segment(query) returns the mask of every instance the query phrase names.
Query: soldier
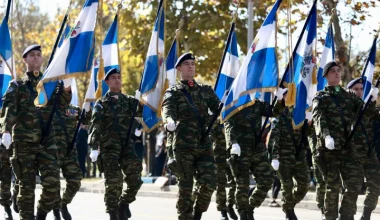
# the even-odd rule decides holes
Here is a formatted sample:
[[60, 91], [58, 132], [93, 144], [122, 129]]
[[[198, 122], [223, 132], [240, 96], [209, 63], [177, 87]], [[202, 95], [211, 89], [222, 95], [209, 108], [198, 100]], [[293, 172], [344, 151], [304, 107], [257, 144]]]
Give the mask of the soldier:
[[[378, 198], [380, 193], [380, 170], [379, 163], [376, 152], [373, 146], [374, 145], [373, 138], [373, 122], [369, 117], [364, 117], [361, 122], [356, 132], [354, 137], [354, 141], [353, 145], [355, 154], [363, 168], [364, 172], [365, 182], [366, 188], [366, 197], [365, 195], [363, 214], [360, 220], [370, 220], [371, 213], [376, 207], [378, 202]], [[347, 85], [347, 89], [354, 92], [359, 98], [363, 97], [363, 78], [356, 78]], [[374, 117], [379, 118], [378, 111]]]
[[[230, 169], [227, 163], [227, 160], [230, 156], [226, 146], [224, 125], [219, 123], [219, 120], [214, 124], [213, 128], [211, 138], [212, 136], [214, 154], [217, 170], [217, 183], [216, 196], [217, 210], [221, 212], [221, 220], [228, 220], [227, 212], [231, 219], [237, 220], [238, 218], [233, 208], [235, 204], [235, 200], [236, 184], [233, 177]], [[227, 182], [230, 187], [228, 194], [227, 197], [226, 192]]]
[[[341, 73], [340, 66], [334, 61], [327, 63], [323, 71], [323, 75], [326, 79], [328, 84], [323, 90], [318, 92], [313, 100], [313, 122], [315, 127], [317, 138], [317, 151], [316, 160], [325, 180], [327, 189], [325, 199], [325, 216], [327, 220], [337, 219], [338, 215], [338, 205], [339, 191], [341, 184], [340, 176], [346, 189], [339, 212], [341, 220], [349, 219], [353, 219], [356, 212], [356, 203], [363, 179], [362, 169], [356, 158], [353, 145], [346, 142], [351, 130], [352, 121], [358, 117], [358, 113], [362, 107], [364, 102], [353, 93], [345, 91], [339, 84], [341, 79]], [[365, 113], [366, 117], [370, 118], [374, 115], [375, 109], [375, 101], [378, 95], [378, 88], [372, 88], [370, 93], [373, 97], [370, 101], [370, 106]]]
[[[226, 141], [232, 155], [238, 156], [238, 159], [236, 160], [238, 173], [234, 173], [234, 175], [237, 186], [236, 197], [237, 207], [241, 220], [250, 220], [254, 219], [253, 214], [253, 209], [259, 207], [264, 200], [273, 182], [273, 175], [274, 171], [268, 161], [267, 149], [265, 145], [261, 140], [260, 136], [262, 116], [272, 116], [272, 114], [276, 115], [284, 109], [283, 105], [277, 102], [273, 111], [271, 106], [267, 103], [256, 99], [254, 104], [241, 110], [225, 122], [226, 136]], [[255, 177], [256, 182], [256, 186], [248, 201], [249, 180], [250, 170]], [[275, 95], [281, 100], [286, 89], [279, 88]]]
[[[181, 81], [167, 90], [164, 97], [162, 108], [163, 120], [167, 131], [173, 133], [171, 144], [175, 159], [182, 171], [179, 180], [179, 198], [177, 204], [178, 219], [183, 220], [195, 219], [196, 220], [201, 219], [202, 213], [207, 211], [212, 195], [216, 187], [216, 169], [211, 142], [208, 137], [203, 136], [208, 124], [208, 109], [215, 114], [219, 105], [219, 100], [214, 91], [210, 86], [200, 84], [194, 81], [195, 71], [195, 57], [190, 53], [184, 53], [178, 60], [175, 66], [181, 75]], [[192, 198], [192, 193], [194, 173], [199, 186], [199, 195], [193, 203]], [[192, 213], [194, 203], [194, 214]]]
[[[136, 200], [136, 195], [142, 184], [141, 178], [142, 164], [135, 153], [134, 144], [131, 138], [126, 142], [128, 128], [131, 126], [130, 121], [135, 107], [139, 101], [135, 98], [121, 93], [121, 89], [122, 83], [120, 69], [114, 68], [107, 72], [104, 79], [109, 88], [108, 92], [95, 103], [89, 131], [89, 144], [92, 148], [90, 156], [93, 162], [97, 161], [97, 157], [100, 157], [98, 161], [99, 171], [104, 172], [105, 182], [105, 196], [106, 212], [109, 213], [111, 220], [123, 220], [131, 217], [131, 213], [129, 208], [129, 204]], [[124, 179], [127, 184], [127, 188], [122, 193], [123, 187], [123, 173], [126, 177]], [[136, 114], [137, 118], [142, 115], [140, 109]], [[140, 95], [135, 95], [138, 99]]]
[[316, 144], [317, 146], [317, 139], [314, 127], [312, 120], [308, 122], [308, 123], [310, 127], [308, 130], [309, 130], [308, 135], [308, 140], [311, 151], [313, 156], [312, 157], [313, 169], [314, 175], [316, 182], [316, 198], [317, 206], [321, 211], [322, 216], [322, 220], [325, 220], [325, 215], [324, 204], [326, 189], [326, 184], [320, 171], [316, 163], [315, 158], [317, 151]]
[[[63, 198], [62, 200], [59, 192], [59, 198], [56, 202], [53, 211], [56, 220], [60, 220], [60, 211], [61, 211], [63, 219], [67, 220], [71, 220], [71, 216], [67, 208], [67, 204], [70, 204], [73, 199], [75, 195], [79, 190], [81, 185], [82, 175], [79, 165], [78, 160], [77, 151], [75, 147], [69, 152], [71, 146], [77, 123], [81, 109], [78, 107], [70, 105], [66, 108], [62, 107], [58, 104], [56, 111], [56, 117], [54, 121], [55, 135], [56, 140], [58, 149], [58, 154], [59, 164], [66, 182], [65, 192], [63, 194]], [[89, 112], [89, 104], [88, 108], [85, 112]]]
[[[272, 166], [277, 171], [282, 187], [281, 189], [282, 193], [282, 208], [286, 215], [286, 219], [291, 220], [296, 220], [297, 218], [294, 211], [294, 207], [302, 200], [308, 191], [310, 179], [310, 174], [308, 164], [306, 160], [307, 137], [306, 136], [307, 122], [301, 128], [295, 129], [293, 128], [292, 123], [293, 107], [286, 107], [285, 111], [282, 114], [274, 123], [274, 127], [271, 132], [268, 145], [272, 148]], [[307, 112], [306, 117], [311, 119], [311, 112]]]
[[[37, 108], [34, 104], [34, 100], [37, 95], [36, 86], [42, 77], [40, 70], [43, 61], [40, 45], [32, 45], [25, 50], [23, 54], [24, 61], [27, 67], [27, 71], [22, 79], [18, 80], [13, 80], [10, 84], [6, 93], [3, 98], [4, 103], [2, 117], [4, 121], [2, 129], [3, 133], [2, 142], [8, 148], [12, 142], [13, 154], [11, 161], [12, 167], [16, 176], [20, 183], [19, 194], [17, 198], [20, 213], [20, 219], [25, 220], [34, 219], [34, 210], [36, 178], [36, 169], [40, 171], [42, 179], [42, 191], [37, 210], [37, 220], [46, 219], [47, 213], [51, 211], [60, 189], [59, 174], [59, 170], [57, 158], [57, 149], [52, 126], [48, 125], [49, 119], [54, 103], [54, 96], [45, 107]], [[64, 91], [59, 96], [62, 105], [68, 105], [71, 99], [71, 93], [70, 81], [64, 80]]]

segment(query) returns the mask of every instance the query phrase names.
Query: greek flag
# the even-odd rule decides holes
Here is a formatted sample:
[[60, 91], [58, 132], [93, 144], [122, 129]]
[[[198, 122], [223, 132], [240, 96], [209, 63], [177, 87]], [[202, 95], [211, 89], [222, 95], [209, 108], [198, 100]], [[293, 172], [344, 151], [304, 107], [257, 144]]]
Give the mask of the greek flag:
[[178, 40], [174, 39], [169, 52], [166, 59], [166, 69], [167, 78], [169, 81], [169, 85], [171, 86], [176, 84], [176, 72], [175, 63], [176, 63], [178, 58], [177, 49], [177, 41]]
[[35, 105], [40, 106], [46, 105], [50, 99], [58, 80], [73, 77], [80, 75], [86, 74], [91, 68], [93, 56], [94, 40], [94, 31], [96, 23], [98, 4], [98, 0], [87, 0], [84, 5], [75, 23], [77, 25], [71, 29], [70, 36], [57, 51], [51, 63], [45, 72], [41, 80], [37, 86], [38, 96], [35, 101]]
[[58, 43], [58, 47], [61, 47], [64, 41], [68, 39], [71, 29], [72, 28], [68, 25], [66, 25], [63, 35], [63, 36], [60, 40], [59, 45]]
[[277, 0], [257, 34], [239, 71], [237, 76], [232, 84], [226, 99], [224, 108], [222, 110], [221, 114], [223, 122], [242, 109], [254, 103], [255, 97], [257, 91], [270, 91], [275, 90], [278, 84], [278, 71], [276, 51], [275, 45], [276, 39], [276, 14], [282, 0]]
[[375, 38], [372, 45], [371, 50], [362, 74], [363, 82], [363, 100], [366, 100], [369, 94], [372, 87], [372, 83], [375, 69], [376, 53], [376, 49], [377, 37], [375, 37]]
[[318, 68], [317, 81], [318, 81], [317, 88], [318, 91], [323, 90], [325, 86], [327, 83], [326, 79], [323, 76], [323, 70], [326, 64], [331, 61], [335, 60], [335, 51], [334, 36], [332, 24], [330, 24], [328, 30], [325, 41], [325, 43], [320, 63], [319, 70]]
[[86, 92], [85, 97], [84, 103], [88, 102], [89, 103], [90, 103], [92, 107], [94, 103], [97, 99], [96, 98], [96, 92], [98, 85], [97, 78], [98, 78], [99, 62], [99, 58], [95, 58], [93, 62], [92, 70], [90, 76], [90, 80], [88, 88]]

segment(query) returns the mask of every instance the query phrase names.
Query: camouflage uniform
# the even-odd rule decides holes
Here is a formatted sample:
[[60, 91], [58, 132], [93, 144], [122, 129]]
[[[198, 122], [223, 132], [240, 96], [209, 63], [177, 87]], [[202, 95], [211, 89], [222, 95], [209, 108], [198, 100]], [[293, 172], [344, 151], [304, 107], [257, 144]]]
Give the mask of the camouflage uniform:
[[[364, 201], [364, 210], [368, 209], [369, 212], [371, 212], [375, 209], [377, 205], [380, 192], [380, 170], [379, 163], [376, 152], [373, 146], [373, 121], [367, 117], [363, 117], [362, 121], [357, 129], [353, 139], [353, 144], [355, 155], [359, 160], [359, 161], [362, 166], [364, 173], [366, 189], [366, 197]], [[379, 116], [378, 111], [375, 116], [378, 120]]]
[[[119, 93], [112, 92], [108, 91], [103, 97], [96, 102], [92, 115], [91, 123], [89, 131], [89, 144], [93, 150], [100, 150], [100, 154], [97, 162], [100, 170], [104, 172], [105, 180], [105, 201], [107, 213], [117, 211], [119, 202], [129, 204], [136, 200], [136, 195], [142, 184], [141, 177], [142, 167], [142, 163], [136, 155], [133, 142], [130, 138], [127, 146], [123, 147], [134, 108], [138, 101], [133, 97]], [[123, 191], [123, 173], [125, 176], [124, 180], [127, 184], [127, 188]], [[136, 117], [141, 117], [141, 111], [136, 112]]]
[[[306, 159], [306, 149], [307, 145], [306, 141], [306, 126], [298, 129], [293, 129], [292, 120], [293, 108], [290, 107], [285, 110], [275, 123], [270, 136], [268, 145], [272, 148], [272, 158], [278, 158], [279, 162], [279, 167], [278, 172], [282, 187], [281, 189], [282, 193], [282, 206], [284, 213], [288, 210], [294, 209], [295, 205], [301, 201], [308, 191], [310, 176], [309, 168]], [[294, 183], [293, 179], [295, 180], [296, 184]]]
[[[219, 121], [216, 121], [213, 127], [212, 134], [213, 147], [215, 160], [217, 168], [217, 183], [216, 196], [217, 210], [219, 211], [226, 210], [227, 206], [234, 206], [235, 202], [236, 183], [233, 177], [230, 169], [227, 163], [227, 159], [230, 155], [227, 150], [224, 131], [224, 125], [219, 123]], [[230, 187], [228, 194], [228, 198], [227, 199], [226, 191], [227, 183]]]
[[11, 197], [11, 188], [12, 170], [10, 162], [10, 157], [12, 153], [12, 149], [6, 150], [4, 146], [2, 144], [0, 147], [0, 155], [1, 153], [0, 160], [0, 182], [1, 180], [0, 189], [0, 205], [5, 206], [9, 206], [12, 204]]
[[55, 136], [57, 144], [58, 150], [58, 154], [59, 164], [63, 175], [66, 180], [66, 185], [62, 200], [59, 192], [59, 199], [56, 203], [54, 209], [57, 209], [64, 205], [70, 204], [75, 195], [79, 190], [81, 185], [82, 175], [79, 165], [77, 155], [77, 151], [75, 147], [72, 150], [68, 156], [67, 155], [69, 146], [71, 145], [77, 124], [79, 113], [80, 115], [80, 108], [71, 105], [66, 108], [58, 108], [56, 111], [56, 116], [54, 119]]
[[[351, 145], [345, 146], [347, 138], [351, 130], [351, 124], [357, 117], [357, 115], [363, 105], [363, 101], [353, 93], [345, 91], [341, 86], [327, 86], [323, 90], [318, 92], [313, 100], [313, 122], [315, 127], [317, 138], [317, 150], [316, 159], [324, 178], [327, 187], [325, 201], [325, 215], [327, 220], [338, 218], [338, 208], [339, 190], [341, 186], [340, 176], [346, 188], [339, 212], [342, 216], [346, 216], [350, 218], [354, 216], [356, 212], [356, 203], [360, 189], [362, 184], [363, 176], [361, 167]], [[325, 138], [330, 135], [334, 140], [335, 150], [328, 150], [325, 146]], [[370, 106], [365, 115], [369, 116], [374, 115], [374, 102], [370, 102]], [[344, 118], [343, 122], [341, 117]]]
[[[179, 179], [179, 198], [177, 204], [178, 219], [193, 219], [193, 203], [192, 199], [193, 178], [195, 173], [195, 178], [199, 184], [199, 195], [196, 200], [194, 209], [195, 213], [202, 213], [207, 211], [213, 192], [216, 188], [216, 169], [211, 141], [207, 137], [204, 143], [200, 143], [202, 135], [205, 131], [208, 124], [208, 108], [211, 112], [216, 113], [219, 104], [219, 100], [210, 86], [202, 85], [195, 82], [191, 88], [186, 81], [181, 81], [167, 90], [164, 97], [162, 108], [163, 119], [165, 123], [171, 118], [177, 123], [176, 129], [173, 133], [172, 147], [174, 153], [174, 157], [182, 169], [184, 177]], [[193, 103], [196, 107], [201, 121], [199, 121], [185, 95], [182, 91], [186, 90], [190, 97], [191, 96]]]
[[[226, 135], [226, 139], [228, 147], [231, 148], [232, 144], [239, 143], [241, 150], [241, 154], [238, 160], [238, 176], [234, 178], [237, 184], [236, 198], [237, 206], [239, 213], [251, 210], [250, 209], [259, 207], [264, 200], [273, 183], [273, 177], [274, 171], [268, 160], [267, 150], [265, 145], [261, 140], [259, 145], [256, 146], [257, 137], [260, 133], [261, 128], [262, 116], [272, 115], [272, 111], [271, 106], [267, 103], [256, 100], [254, 104], [238, 112], [225, 122]], [[249, 180], [250, 170], [253, 174], [256, 181], [256, 187], [248, 201]], [[283, 110], [282, 105], [276, 103], [274, 111], [276, 115]]]
[[[3, 98], [4, 102], [2, 117], [4, 121], [2, 130], [11, 132], [12, 138], [13, 157], [11, 159], [11, 163], [15, 174], [20, 183], [19, 194], [17, 198], [20, 212], [20, 219], [34, 219], [34, 210], [36, 178], [36, 169], [40, 170], [43, 190], [38, 205], [38, 211], [44, 213], [51, 211], [60, 189], [59, 176], [59, 169], [57, 157], [57, 149], [54, 134], [54, 130], [51, 128], [44, 140], [44, 143], [40, 144], [42, 138], [42, 130], [46, 130], [46, 124], [50, 115], [55, 95], [50, 100], [46, 107], [36, 108], [34, 104], [34, 98], [37, 93], [36, 86], [42, 76], [42, 72], [35, 76], [33, 72], [27, 72], [21, 80], [12, 81], [6, 93]], [[71, 99], [71, 92], [63, 92], [60, 97], [62, 105], [68, 104]], [[38, 110], [41, 114], [37, 114]]]
[[316, 163], [315, 158], [317, 151], [316, 145], [317, 143], [317, 139], [314, 127], [315, 126], [311, 125], [308, 134], [308, 140], [310, 148], [313, 156], [312, 159], [314, 175], [317, 184], [316, 187], [316, 199], [317, 205], [320, 210], [324, 209], [324, 204], [326, 189], [326, 184], [320, 171]]

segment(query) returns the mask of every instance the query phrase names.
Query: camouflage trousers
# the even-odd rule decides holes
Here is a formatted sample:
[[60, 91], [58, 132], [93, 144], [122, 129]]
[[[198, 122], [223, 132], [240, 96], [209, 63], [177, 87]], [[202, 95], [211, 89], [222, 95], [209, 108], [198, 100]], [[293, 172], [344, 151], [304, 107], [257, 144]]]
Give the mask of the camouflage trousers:
[[67, 148], [62, 146], [67, 143], [62, 143], [58, 141], [57, 143], [59, 147], [58, 153], [59, 165], [63, 175], [66, 181], [66, 186], [62, 198], [60, 192], [58, 194], [58, 199], [54, 205], [54, 209], [59, 209], [62, 205], [66, 205], [71, 203], [76, 194], [80, 189], [82, 177], [82, 173], [79, 166], [76, 149], [74, 148], [70, 154], [70, 155], [66, 156], [67, 152]]
[[19, 194], [17, 198], [19, 209], [19, 215], [21, 220], [27, 220], [34, 219], [34, 205], [35, 199], [36, 175], [37, 167], [41, 174], [42, 193], [38, 202], [38, 210], [46, 213], [50, 212], [53, 208], [54, 203], [57, 199], [58, 194], [60, 190], [59, 173], [59, 168], [57, 154], [57, 150], [54, 138], [50, 137], [45, 146], [33, 143], [21, 142], [13, 142], [13, 156], [11, 161], [14, 172], [19, 182]]
[[[217, 210], [219, 211], [226, 210], [228, 204], [229, 205], [234, 205], [235, 203], [236, 183], [228, 166], [227, 163], [218, 163], [216, 164], [217, 170], [217, 183], [216, 196]], [[227, 198], [226, 187], [230, 186], [228, 193], [228, 197]]]
[[[105, 192], [104, 199], [106, 207], [106, 212], [117, 211], [119, 202], [129, 204], [136, 200], [136, 196], [142, 184], [141, 177], [142, 167], [142, 163], [139, 159], [135, 153], [134, 149], [132, 150], [122, 159], [122, 166], [119, 165], [120, 153], [112, 152], [101, 152], [99, 158], [98, 164], [100, 165], [99, 169], [103, 170], [105, 179]], [[123, 191], [123, 173], [125, 175], [124, 180], [128, 187]]]
[[374, 153], [368, 158], [359, 159], [361, 164], [362, 164], [365, 180], [365, 184], [367, 188], [366, 190], [366, 194], [364, 202], [364, 206], [370, 209], [370, 210], [374, 210], [377, 206], [378, 200], [380, 193], [380, 169], [379, 162], [377, 158], [376, 153]]
[[[235, 180], [237, 185], [236, 198], [237, 206], [238, 210], [246, 210], [250, 208], [255, 208], [259, 207], [264, 200], [273, 183], [273, 177], [274, 171], [268, 161], [267, 152], [255, 152], [251, 150], [244, 150], [243, 148], [241, 155], [237, 161], [238, 163], [238, 174]], [[254, 177], [256, 182], [256, 186], [248, 202], [249, 180], [250, 170]]]
[[306, 159], [298, 161], [294, 160], [288, 160], [280, 158], [279, 161], [280, 163], [278, 171], [279, 178], [281, 182], [282, 188], [281, 186], [282, 198], [282, 208], [284, 212], [290, 209], [294, 209], [295, 205], [299, 203], [304, 197], [308, 191], [309, 187], [310, 179], [310, 174], [308, 166]]
[[12, 203], [11, 198], [11, 188], [12, 170], [9, 159], [10, 159], [10, 150], [6, 150], [3, 154], [0, 159], [0, 182], [1, 180], [0, 189], [0, 205], [4, 206], [8, 205], [9, 207]]
[[[212, 148], [205, 149], [193, 148], [189, 148], [185, 149], [174, 149], [174, 157], [181, 167], [184, 175], [184, 178], [179, 179], [179, 197], [176, 206], [179, 220], [189, 220], [193, 219], [193, 205], [195, 212], [206, 212], [208, 209], [212, 195], [216, 188], [216, 177], [217, 173]], [[197, 182], [197, 186], [194, 194], [193, 195], [194, 175]]]
[[321, 209], [324, 207], [324, 203], [326, 190], [326, 184], [323, 178], [322, 174], [319, 169], [313, 157], [312, 159], [313, 161], [313, 166], [314, 176], [317, 184], [316, 185], [316, 200], [318, 208]]
[[353, 158], [355, 157], [351, 154], [333, 151], [327, 151], [321, 154], [326, 167], [326, 173], [322, 172], [326, 183], [325, 208], [325, 214], [326, 220], [332, 220], [338, 218], [338, 212], [339, 194], [342, 184], [342, 179], [346, 190], [343, 196], [343, 198], [339, 212], [341, 215], [350, 216], [354, 216], [356, 212], [357, 208], [356, 204], [358, 197], [362, 184], [363, 176], [362, 169], [358, 161]]

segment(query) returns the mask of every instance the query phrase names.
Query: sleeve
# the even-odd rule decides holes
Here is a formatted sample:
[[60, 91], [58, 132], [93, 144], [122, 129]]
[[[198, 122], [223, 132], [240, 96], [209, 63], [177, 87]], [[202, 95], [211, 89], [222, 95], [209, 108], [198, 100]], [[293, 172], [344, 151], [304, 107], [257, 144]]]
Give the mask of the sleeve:
[[330, 135], [330, 130], [329, 132], [328, 124], [326, 120], [328, 118], [324, 117], [323, 110], [322, 98], [318, 96], [316, 96], [313, 100], [313, 109], [312, 113], [313, 121], [317, 137], [323, 138], [323, 140], [328, 136]]
[[219, 109], [220, 101], [215, 92], [210, 86], [207, 86], [207, 91], [209, 99], [208, 100], [208, 107], [213, 114], [217, 114]]
[[93, 111], [91, 119], [91, 122], [89, 130], [88, 144], [92, 147], [93, 150], [98, 150], [100, 145], [100, 135], [102, 131], [102, 120], [104, 112], [104, 107], [103, 107], [101, 102], [99, 100], [95, 105]]
[[166, 123], [167, 123], [168, 120], [171, 119], [174, 121], [175, 121], [179, 118], [177, 118], [176, 103], [176, 99], [174, 93], [175, 92], [171, 90], [167, 90], [165, 93], [162, 105], [162, 110], [163, 122]]
[[66, 91], [63, 89], [61, 94], [60, 97], [60, 101], [61, 105], [65, 107], [65, 108], [70, 105], [70, 104], [72, 97], [72, 93], [70, 89], [70, 91]]
[[268, 152], [271, 156], [273, 160], [274, 159], [279, 158], [279, 153], [278, 155], [279, 147], [280, 135], [281, 127], [280, 120], [273, 120], [273, 127], [271, 130], [269, 139], [268, 144]]
[[282, 114], [285, 109], [286, 108], [284, 99], [282, 100], [277, 100], [275, 104], [274, 105], [273, 111], [272, 113], [272, 117], [278, 117]]
[[236, 131], [236, 127], [235, 125], [236, 121], [236, 117], [231, 117], [224, 123], [225, 131], [225, 135], [227, 147], [231, 147], [232, 145], [233, 144], [238, 143], [237, 140], [239, 137], [241, 133], [238, 131]]
[[1, 117], [3, 121], [2, 122], [2, 133], [6, 132], [4, 131], [11, 132], [13, 127], [16, 123], [18, 118], [18, 87], [17, 82], [13, 81], [12, 81], [9, 86], [6, 92], [6, 93], [3, 97], [3, 109]]

